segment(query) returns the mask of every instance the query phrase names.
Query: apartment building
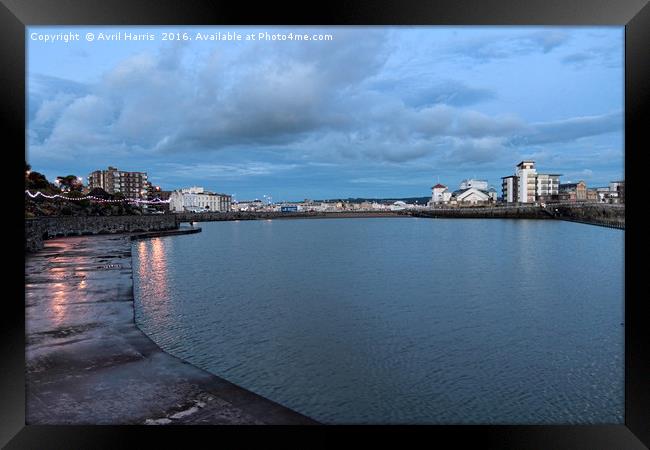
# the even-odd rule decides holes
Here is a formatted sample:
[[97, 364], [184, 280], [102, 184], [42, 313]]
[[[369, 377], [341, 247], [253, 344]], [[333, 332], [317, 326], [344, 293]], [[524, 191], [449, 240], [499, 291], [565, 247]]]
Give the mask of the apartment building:
[[107, 170], [96, 170], [89, 174], [88, 179], [88, 185], [89, 189], [100, 188], [110, 194], [121, 193], [127, 198], [147, 199], [148, 195], [148, 181], [146, 172], [132, 172], [119, 170], [115, 167], [109, 166]]
[[573, 202], [582, 202], [587, 201], [587, 187], [585, 182], [582, 180], [576, 183], [569, 183], [561, 184], [559, 188], [559, 197], [560, 201]]
[[516, 167], [514, 175], [502, 177], [502, 196], [504, 201], [508, 203], [529, 203], [551, 201], [558, 199], [561, 174], [543, 174], [537, 173], [535, 166], [535, 162], [531, 160], [523, 160]]

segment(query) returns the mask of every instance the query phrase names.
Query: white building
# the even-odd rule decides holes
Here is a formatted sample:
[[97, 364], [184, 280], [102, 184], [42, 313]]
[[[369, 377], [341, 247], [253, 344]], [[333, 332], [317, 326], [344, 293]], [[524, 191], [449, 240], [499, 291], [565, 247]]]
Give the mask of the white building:
[[448, 203], [451, 198], [451, 193], [445, 185], [439, 183], [432, 187], [432, 196], [428, 206], [433, 206]]
[[533, 203], [537, 201], [548, 201], [556, 198], [559, 194], [560, 174], [538, 174], [535, 168], [535, 162], [531, 160], [524, 160], [517, 165], [515, 175], [502, 177], [502, 193], [504, 201], [511, 203]]
[[553, 196], [557, 196], [559, 194], [560, 176], [559, 174], [537, 174], [537, 178], [536, 193], [537, 200], [543, 201], [552, 199]]
[[223, 212], [230, 211], [231, 199], [230, 195], [209, 192], [200, 187], [189, 188], [173, 191], [170, 196], [170, 211], [175, 212]]
[[407, 205], [404, 201], [398, 200], [399, 201], [395, 201], [391, 206], [390, 204], [390, 210], [393, 211], [399, 211], [407, 209]]
[[272, 209], [272, 205], [265, 204], [262, 200], [258, 199], [252, 200], [246, 200], [232, 203], [231, 208], [232, 211], [249, 211], [247, 212], [256, 211], [260, 211], [268, 209]]
[[493, 188], [482, 189], [474, 188], [468, 188], [464, 189], [460, 189], [452, 193], [451, 203], [460, 204], [487, 204], [496, 202], [497, 197], [496, 190]]
[[516, 171], [516, 175], [518, 178], [518, 188], [517, 197], [521, 203], [535, 202], [536, 196], [536, 176], [537, 174], [534, 161], [522, 161], [517, 166]]
[[513, 203], [516, 201], [517, 181], [518, 181], [516, 176], [508, 176], [502, 178], [502, 188], [503, 200], [508, 203]]
[[487, 180], [468, 179], [464, 179], [460, 184], [460, 189], [463, 190], [473, 188], [486, 191], [488, 190], [488, 184]]
[[458, 203], [467, 203], [472, 204], [485, 203], [490, 200], [490, 196], [484, 192], [478, 189], [474, 188], [468, 188], [459, 193], [455, 198]]

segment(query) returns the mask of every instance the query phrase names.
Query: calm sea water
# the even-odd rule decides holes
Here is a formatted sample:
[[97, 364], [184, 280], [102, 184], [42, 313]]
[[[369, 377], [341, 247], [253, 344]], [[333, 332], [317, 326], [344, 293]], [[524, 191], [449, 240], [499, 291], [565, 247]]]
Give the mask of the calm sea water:
[[202, 223], [203, 233], [134, 242], [134, 276], [137, 325], [165, 350], [230, 381], [324, 423], [532, 424], [579, 423], [624, 423], [624, 231], [561, 221], [385, 218], [218, 222]]

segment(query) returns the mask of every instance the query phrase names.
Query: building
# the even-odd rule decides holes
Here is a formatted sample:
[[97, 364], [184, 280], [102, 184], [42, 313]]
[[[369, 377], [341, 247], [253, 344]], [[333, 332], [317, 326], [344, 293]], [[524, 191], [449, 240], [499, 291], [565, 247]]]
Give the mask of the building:
[[612, 201], [612, 203], [625, 203], [625, 183], [623, 179], [619, 181], [613, 181], [609, 183], [609, 189], [611, 194], [616, 193], [616, 196], [612, 195], [612, 198], [616, 198], [616, 201]]
[[444, 204], [449, 202], [451, 198], [451, 193], [445, 185], [439, 183], [432, 187], [432, 196], [428, 206], [434, 206]]
[[147, 187], [148, 183], [146, 172], [136, 172], [120, 171], [115, 167], [109, 166], [107, 170], [97, 170], [88, 175], [88, 184], [89, 190], [96, 188], [100, 188], [110, 194], [122, 193], [127, 198], [147, 199], [148, 195]]
[[488, 190], [488, 184], [487, 180], [467, 179], [464, 180], [460, 182], [460, 189], [463, 190], [473, 188], [486, 191]]
[[250, 201], [247, 200], [235, 202], [231, 204], [231, 210], [236, 212], [241, 211], [260, 211], [264, 208], [265, 204], [259, 199], [254, 200]]
[[457, 190], [453, 192], [451, 198], [451, 204], [491, 204], [496, 202], [497, 198], [497, 193], [494, 188], [480, 189], [474, 187]]
[[600, 203], [617, 204], [625, 202], [624, 191], [624, 181], [611, 181], [608, 186], [589, 188], [587, 190], [587, 201], [595, 201]]
[[391, 203], [390, 207], [389, 207], [391, 211], [401, 211], [407, 209], [407, 205], [404, 201], [398, 200], [399, 201], [395, 201], [392, 205]]
[[206, 191], [201, 187], [193, 187], [174, 191], [170, 194], [170, 211], [175, 212], [226, 212], [231, 210], [232, 197], [226, 194], [222, 194]]
[[518, 177], [514, 175], [510, 175], [512, 176], [502, 177], [502, 195], [503, 201], [509, 203], [513, 203], [517, 201], [518, 183]]
[[535, 162], [531, 160], [524, 160], [518, 164], [514, 175], [502, 177], [502, 196], [504, 201], [508, 203], [532, 203], [540, 201], [553, 201], [558, 199], [560, 174], [538, 174], [535, 167]]
[[165, 202], [157, 203], [154, 203], [147, 205], [149, 209], [166, 212], [170, 211], [169, 202], [166, 202], [171, 197], [172, 191], [166, 191], [162, 190], [160, 186], [154, 186], [151, 182], [147, 181], [147, 200], [152, 202], [160, 200]]
[[596, 187], [587, 189], [587, 201], [594, 201], [600, 203], [616, 203], [618, 199], [614, 199], [611, 197], [617, 197], [617, 193], [612, 193], [608, 185], [604, 187]]
[[524, 203], [531, 203], [536, 201], [536, 177], [537, 175], [534, 161], [522, 161], [517, 166], [516, 171], [516, 175], [518, 178], [518, 189], [517, 193], [518, 201]]
[[559, 200], [560, 174], [537, 174], [536, 193], [536, 201], [545, 202], [550, 202]]
[[586, 194], [586, 201], [595, 203], [600, 202], [599, 192], [598, 192], [597, 188], [588, 188]]
[[587, 187], [585, 182], [582, 180], [576, 183], [570, 183], [560, 184], [559, 189], [559, 200], [566, 202], [582, 202], [587, 201]]

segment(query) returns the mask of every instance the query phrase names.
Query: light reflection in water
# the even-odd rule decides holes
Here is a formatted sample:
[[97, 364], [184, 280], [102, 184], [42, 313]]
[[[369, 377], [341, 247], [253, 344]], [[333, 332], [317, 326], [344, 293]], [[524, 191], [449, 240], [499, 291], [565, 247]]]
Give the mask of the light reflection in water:
[[51, 316], [54, 325], [61, 326], [65, 320], [67, 309], [67, 305], [66, 301], [67, 297], [64, 283], [55, 283], [53, 286], [55, 289], [52, 294], [51, 309], [53, 313]]
[[[70, 269], [66, 267], [48, 267], [47, 270], [49, 278], [62, 281], [52, 284], [52, 292], [49, 297], [50, 303], [50, 309], [52, 312], [49, 317], [55, 327], [63, 326], [66, 320], [68, 311], [68, 304], [71, 300], [72, 295], [71, 290], [72, 286], [64, 282], [69, 273]], [[61, 241], [56, 244], [61, 255], [66, 255], [73, 245], [70, 241]], [[76, 266], [82, 262], [82, 258], [78, 257], [71, 257], [70, 262], [73, 267], [72, 272], [72, 276], [76, 276]]]
[[148, 241], [140, 241], [137, 247], [138, 261], [138, 275], [140, 279], [148, 279], [148, 295], [143, 297], [146, 299], [142, 306], [147, 309], [154, 311], [157, 316], [161, 315], [166, 316], [169, 312], [169, 301], [167, 273], [168, 269], [164, 241], [159, 238], [155, 238]]

